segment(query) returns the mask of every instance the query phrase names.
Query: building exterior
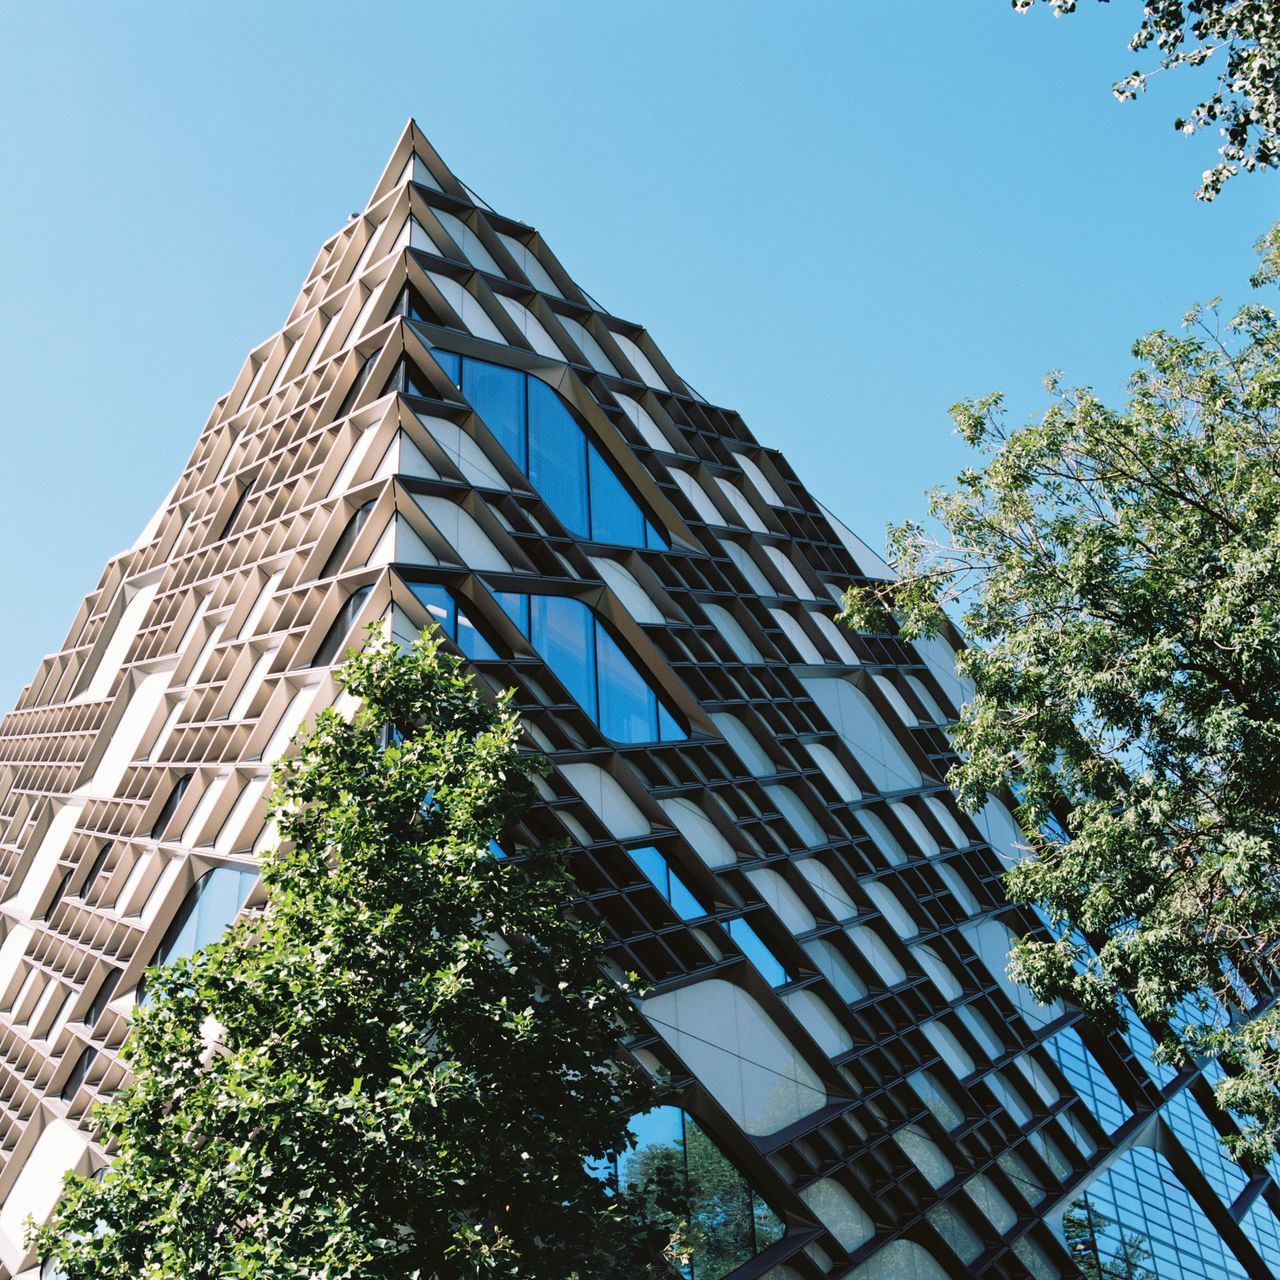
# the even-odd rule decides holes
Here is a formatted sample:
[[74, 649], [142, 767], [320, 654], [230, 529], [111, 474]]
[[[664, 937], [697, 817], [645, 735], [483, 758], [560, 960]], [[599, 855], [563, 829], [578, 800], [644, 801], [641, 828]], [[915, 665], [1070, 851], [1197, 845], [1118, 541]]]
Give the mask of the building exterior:
[[691, 1208], [694, 1280], [1072, 1276], [1094, 1255], [1112, 1268], [1087, 1275], [1262, 1279], [1280, 1273], [1280, 1188], [1223, 1156], [1206, 1070], [1162, 1068], [1136, 1015], [1127, 1037], [1104, 1037], [1064, 1006], [1039, 1007], [1004, 974], [1010, 934], [1037, 924], [1001, 898], [1000, 871], [1017, 854], [1018, 829], [1000, 797], [971, 819], [946, 790], [947, 725], [964, 696], [947, 643], [845, 633], [831, 619], [844, 585], [885, 571], [882, 561], [810, 497], [782, 457], [681, 380], [643, 329], [605, 313], [569, 278], [535, 231], [492, 211], [460, 183], [411, 122], [364, 211], [324, 245], [282, 330], [256, 349], [203, 428], [187, 467], [134, 546], [110, 561], [58, 654], [47, 658], [0, 729], [0, 1253], [4, 1276], [39, 1274], [22, 1243], [25, 1216], [49, 1214], [63, 1170], [101, 1166], [86, 1117], [124, 1077], [118, 1054], [145, 969], [203, 945], [257, 897], [255, 855], [273, 839], [264, 822], [270, 769], [302, 722], [339, 697], [331, 668], [368, 620], [386, 616], [404, 638], [437, 621], [492, 689], [515, 686], [532, 744], [553, 760], [542, 803], [513, 843], [572, 842], [582, 892], [606, 924], [615, 962], [650, 984], [634, 1053], [672, 1078], [671, 1104], [635, 1122], [642, 1146], [679, 1145], [704, 1194]]

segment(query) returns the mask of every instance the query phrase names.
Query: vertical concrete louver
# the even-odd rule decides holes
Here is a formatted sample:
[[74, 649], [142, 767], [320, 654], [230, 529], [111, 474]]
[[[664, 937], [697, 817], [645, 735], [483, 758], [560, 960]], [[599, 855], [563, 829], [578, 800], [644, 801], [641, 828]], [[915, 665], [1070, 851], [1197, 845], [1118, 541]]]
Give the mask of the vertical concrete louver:
[[885, 566], [805, 490], [778, 451], [759, 445], [736, 414], [709, 404], [677, 376], [644, 329], [606, 313], [570, 279], [535, 231], [490, 209], [461, 184], [411, 122], [364, 211], [324, 245], [282, 330], [251, 353], [233, 387], [215, 406], [175, 487], [132, 548], [117, 555], [0, 730], [0, 1277], [38, 1274], [21, 1244], [24, 1217], [50, 1212], [63, 1169], [101, 1166], [88, 1113], [125, 1078], [118, 1056], [143, 970], [157, 959], [197, 948], [257, 896], [254, 856], [273, 839], [263, 821], [270, 768], [300, 724], [339, 697], [330, 666], [367, 620], [388, 616], [401, 636], [438, 620], [492, 688], [515, 686], [532, 744], [554, 760], [542, 805], [511, 838], [512, 850], [561, 838], [576, 845], [580, 889], [606, 924], [617, 963], [651, 983], [636, 1055], [674, 1080], [671, 1107], [641, 1127], [646, 1140], [699, 1143], [740, 1180], [743, 1208], [713, 1252], [692, 1262], [695, 1280], [1072, 1275], [1060, 1216], [1086, 1189], [1097, 1212], [1141, 1237], [1157, 1277], [1263, 1277], [1280, 1272], [1277, 1187], [1226, 1162], [1215, 1142], [1231, 1123], [1213, 1109], [1203, 1071], [1161, 1068], [1136, 1017], [1127, 1037], [1103, 1037], [1063, 1007], [1038, 1008], [1003, 972], [1010, 933], [1036, 924], [1001, 898], [1000, 871], [1018, 852], [1016, 827], [999, 797], [976, 819], [961, 814], [946, 787], [947, 725], [964, 696], [947, 643], [851, 636], [830, 621], [842, 587]]

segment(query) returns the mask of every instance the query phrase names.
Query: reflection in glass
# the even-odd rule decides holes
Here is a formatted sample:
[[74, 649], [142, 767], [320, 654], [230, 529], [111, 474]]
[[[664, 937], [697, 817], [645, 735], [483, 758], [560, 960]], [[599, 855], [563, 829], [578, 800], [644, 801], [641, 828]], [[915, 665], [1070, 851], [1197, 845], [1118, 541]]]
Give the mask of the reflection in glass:
[[734, 942], [766, 981], [773, 987], [784, 986], [790, 979], [790, 974], [768, 946], [744, 919], [738, 918], [728, 921], [727, 931]]
[[1135, 1147], [1123, 1153], [1065, 1212], [1061, 1225], [1068, 1248], [1084, 1276], [1098, 1278], [1129, 1277], [1133, 1280], [1243, 1280], [1247, 1273], [1161, 1155], [1148, 1147]]
[[636, 1140], [635, 1147], [619, 1156], [611, 1170], [622, 1190], [645, 1197], [655, 1209], [659, 1189], [672, 1191], [685, 1212], [667, 1216], [673, 1237], [672, 1253], [685, 1280], [722, 1280], [784, 1236], [785, 1225], [689, 1116], [678, 1107], [663, 1106], [633, 1118], [629, 1127]]

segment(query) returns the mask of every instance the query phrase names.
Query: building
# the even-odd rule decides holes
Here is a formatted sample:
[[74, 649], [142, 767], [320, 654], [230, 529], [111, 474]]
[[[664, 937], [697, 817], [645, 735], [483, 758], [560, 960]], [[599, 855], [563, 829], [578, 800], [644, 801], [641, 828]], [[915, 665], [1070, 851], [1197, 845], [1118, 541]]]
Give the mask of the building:
[[254, 896], [270, 768], [301, 723], [338, 696], [331, 666], [367, 620], [388, 615], [401, 636], [437, 621], [492, 688], [515, 686], [532, 741], [556, 764], [523, 839], [573, 841], [581, 889], [606, 922], [617, 962], [652, 983], [636, 1054], [673, 1075], [672, 1104], [636, 1122], [643, 1144], [676, 1143], [719, 1193], [715, 1206], [694, 1205], [694, 1280], [1076, 1275], [1068, 1239], [1137, 1276], [1225, 1278], [1280, 1275], [1280, 1188], [1231, 1164], [1217, 1144], [1231, 1122], [1212, 1108], [1209, 1070], [1161, 1068], [1135, 1015], [1128, 1037], [1103, 1037], [1063, 1006], [1039, 1007], [1004, 974], [1010, 934], [1036, 925], [1001, 898], [1000, 871], [1017, 854], [1018, 830], [1000, 797], [971, 819], [946, 790], [947, 725], [964, 696], [947, 643], [848, 634], [831, 621], [842, 587], [885, 568], [732, 413], [707, 403], [674, 372], [645, 330], [602, 311], [566, 274], [535, 230], [497, 214], [464, 187], [410, 123], [364, 211], [324, 245], [281, 331], [254, 350], [203, 428], [185, 471], [132, 548], [118, 555], [0, 729], [0, 1254], [4, 1276], [38, 1274], [22, 1245], [24, 1219], [51, 1211], [63, 1169], [100, 1166], [85, 1117], [124, 1078], [118, 1055], [143, 970], [206, 943]]

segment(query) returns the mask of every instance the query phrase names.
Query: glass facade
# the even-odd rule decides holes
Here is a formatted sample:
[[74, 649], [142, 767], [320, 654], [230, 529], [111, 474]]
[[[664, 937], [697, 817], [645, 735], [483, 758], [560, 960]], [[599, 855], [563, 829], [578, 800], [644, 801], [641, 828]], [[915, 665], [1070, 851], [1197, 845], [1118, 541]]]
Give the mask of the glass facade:
[[435, 584], [421, 583], [410, 583], [410, 588], [415, 596], [427, 609], [438, 626], [457, 645], [464, 656], [474, 660], [489, 660], [497, 658], [497, 653], [479, 632], [469, 618], [457, 605], [452, 595], [444, 588]]
[[622, 743], [633, 743], [684, 740], [688, 736], [615, 640], [585, 604], [569, 597], [496, 592], [494, 597], [577, 702], [609, 739]]
[[1133, 1113], [1121, 1097], [1119, 1092], [1073, 1028], [1067, 1028], [1045, 1041], [1045, 1047], [1101, 1125], [1109, 1133], [1115, 1132]]
[[684, 1214], [669, 1220], [673, 1236], [672, 1254], [685, 1280], [723, 1280], [785, 1234], [785, 1225], [696, 1123], [680, 1108], [665, 1105], [633, 1118], [630, 1126], [636, 1146], [619, 1156], [612, 1171], [622, 1189], [645, 1195], [657, 1184], [674, 1185], [682, 1195]]
[[630, 855], [638, 867], [680, 918], [687, 921], [699, 918], [708, 914], [706, 908], [673, 870], [665, 856], [652, 845], [629, 850]]
[[151, 963], [152, 967], [159, 967], [193, 954], [220, 938], [242, 908], [257, 877], [256, 870], [225, 866], [214, 868], [201, 877], [191, 889], [161, 942]]
[[1135, 1147], [1121, 1155], [1068, 1210], [1063, 1223], [1068, 1248], [1085, 1274], [1152, 1280], [1241, 1280], [1248, 1274], [1162, 1156], [1148, 1147]]
[[502, 446], [571, 533], [601, 543], [666, 550], [669, 544], [648, 518], [558, 394], [543, 382], [520, 371], [436, 348], [432, 354]]

